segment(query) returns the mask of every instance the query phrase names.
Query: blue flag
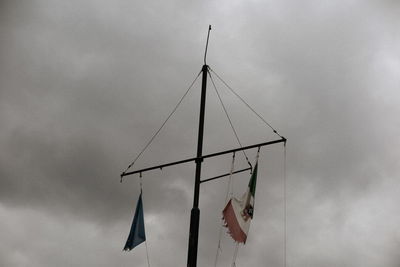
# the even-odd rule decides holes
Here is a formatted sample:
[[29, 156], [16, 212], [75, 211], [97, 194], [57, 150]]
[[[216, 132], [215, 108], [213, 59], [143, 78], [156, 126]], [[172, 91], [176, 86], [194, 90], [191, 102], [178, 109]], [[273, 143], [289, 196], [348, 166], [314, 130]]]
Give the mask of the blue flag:
[[133, 250], [132, 249], [146, 240], [145, 232], [144, 219], [143, 210], [142, 197], [142, 193], [141, 193], [138, 200], [130, 232], [124, 248], [125, 251]]

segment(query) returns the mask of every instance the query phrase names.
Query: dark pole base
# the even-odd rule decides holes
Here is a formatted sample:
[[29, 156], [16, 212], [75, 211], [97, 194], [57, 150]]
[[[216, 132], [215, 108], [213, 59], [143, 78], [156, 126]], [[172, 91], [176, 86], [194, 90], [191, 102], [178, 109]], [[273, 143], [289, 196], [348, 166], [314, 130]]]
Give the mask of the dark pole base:
[[190, 267], [196, 267], [197, 263], [197, 258], [198, 244], [197, 239], [198, 241], [199, 226], [199, 222], [200, 212], [199, 208], [192, 208], [191, 213], [190, 225], [189, 238], [188, 255], [187, 266]]

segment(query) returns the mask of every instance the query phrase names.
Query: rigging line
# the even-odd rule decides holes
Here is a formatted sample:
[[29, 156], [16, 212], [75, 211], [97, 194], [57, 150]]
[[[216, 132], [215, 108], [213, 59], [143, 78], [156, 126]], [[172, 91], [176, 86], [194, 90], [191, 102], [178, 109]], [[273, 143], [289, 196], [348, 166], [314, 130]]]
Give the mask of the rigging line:
[[232, 262], [231, 267], [236, 267], [236, 260], [238, 252], [239, 247], [239, 243], [236, 243], [236, 244], [235, 248]]
[[148, 248], [147, 239], [147, 237], [145, 241], [146, 253], [148, 267], [150, 267], [150, 262]]
[[[229, 178], [228, 183], [225, 200], [224, 204], [225, 206], [227, 202], [230, 195], [231, 197], [232, 191], [232, 186], [231, 188], [232, 182], [232, 175], [234, 170], [235, 156], [235, 152], [233, 152], [231, 166], [230, 174]], [[222, 223], [220, 226], [219, 233], [219, 237], [217, 250], [215, 260], [214, 267], [217, 267], [218, 260], [220, 251], [222, 251], [221, 246], [222, 231], [224, 226]]]
[[283, 172], [284, 178], [284, 193], [283, 191], [284, 195], [284, 267], [288, 266], [287, 265], [287, 177], [286, 173], [287, 163], [287, 157], [286, 142], [284, 142], [284, 168]]
[[224, 205], [226, 205], [227, 201], [228, 201], [229, 195], [232, 191], [232, 176], [234, 169], [235, 158], [236, 156], [234, 151], [233, 154], [232, 158], [230, 174], [228, 184], [228, 188], [226, 194], [225, 201]]
[[142, 180], [142, 173], [140, 173], [140, 188], [141, 194], [143, 190], [141, 189], [143, 189]]
[[244, 103], [254, 114], [258, 117], [267, 125], [273, 130], [273, 132], [282, 138], [283, 138], [272, 126], [271, 124], [267, 122], [264, 118], [251, 107], [242, 97], [233, 90], [233, 88], [228, 85], [213, 69], [209, 68], [217, 77], [228, 89]]
[[150, 267], [150, 263], [148, 250], [147, 239], [145, 241], [146, 253], [147, 259], [148, 267]]
[[[209, 76], [212, 83], [215, 91], [217, 95], [221, 105], [229, 122], [232, 129], [239, 145], [241, 149], [242, 148], [243, 148], [237, 133], [235, 129], [228, 113], [226, 108], [218, 91], [213, 78], [212, 77], [210, 72], [208, 71]], [[247, 162], [250, 166], [252, 169], [252, 165], [249, 160], [245, 151], [243, 149], [242, 151], [247, 161]]]
[[177, 109], [185, 97], [193, 86], [196, 81], [202, 72], [203, 71], [200, 71], [189, 87], [181, 98], [176, 105], [172, 111], [168, 116], [161, 126], [155, 133], [148, 142], [145, 146], [136, 157], [133, 161], [125, 170], [121, 175], [121, 179], [120, 181], [122, 184], [122, 180], [123, 174], [124, 174], [130, 169], [139, 158], [149, 146], [153, 141], [158, 134], [162, 129], [167, 122]]
[[[144, 241], [145, 243], [146, 251], [147, 263], [148, 267], [150, 267], [150, 263], [148, 249], [147, 239], [146, 237]], [[142, 179], [142, 175], [140, 172], [140, 192], [142, 196], [142, 200], [143, 198], [143, 186]], [[143, 205], [143, 200], [142, 202], [142, 207]], [[144, 207], [143, 208], [144, 210]]]

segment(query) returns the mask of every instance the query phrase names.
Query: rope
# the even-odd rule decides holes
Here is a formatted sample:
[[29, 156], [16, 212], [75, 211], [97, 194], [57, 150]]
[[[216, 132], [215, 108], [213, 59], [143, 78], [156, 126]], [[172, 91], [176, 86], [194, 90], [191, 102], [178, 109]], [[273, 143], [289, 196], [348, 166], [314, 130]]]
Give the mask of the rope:
[[251, 107], [247, 102], [228, 85], [214, 70], [209, 67], [209, 68], [217, 77], [229, 90], [245, 104], [254, 114], [258, 117], [268, 126], [272, 129], [274, 133], [278, 135], [279, 137], [283, 138], [272, 126], [271, 124], [267, 122], [264, 118]]
[[146, 249], [146, 253], [147, 259], [148, 267], [150, 267], [150, 264], [148, 250], [147, 240], [146, 238], [145, 245]]
[[[225, 206], [227, 202], [229, 197], [232, 192], [231, 188], [232, 176], [234, 169], [235, 156], [235, 152], [233, 152], [232, 160], [231, 165], [230, 175], [229, 177], [227, 190], [224, 204]], [[222, 251], [221, 246], [221, 240], [222, 236], [223, 224], [220, 225], [219, 233], [219, 237], [217, 251], [215, 259], [215, 263], [214, 266], [216, 267], [217, 265], [220, 251]]]
[[238, 252], [239, 247], [239, 243], [236, 243], [236, 244], [235, 248], [232, 262], [231, 267], [236, 267], [236, 260]]
[[284, 176], [284, 187], [283, 185], [284, 195], [284, 267], [288, 266], [287, 265], [287, 183], [286, 168], [287, 158], [286, 141], [284, 144], [284, 168], [283, 172]]
[[[168, 116], [161, 126], [155, 133], [136, 157], [133, 161], [126, 169], [122, 174], [125, 174], [134, 164], [145, 151], [153, 141], [158, 134], [167, 122], [177, 109], [185, 97], [193, 86], [196, 81], [200, 75], [201, 73], [201, 71], [200, 71], [189, 87], [179, 101], [172, 111]], [[121, 178], [120, 182], [122, 182], [122, 176], [121, 174]]]
[[[257, 165], [258, 163], [260, 151], [261, 147], [258, 147], [256, 157], [255, 163], [256, 162], [255, 164]], [[253, 210], [255, 209], [255, 202], [256, 202], [254, 197]]]
[[257, 151], [256, 158], [256, 164], [258, 161], [261, 147], [259, 146]]
[[[145, 240], [146, 253], [147, 259], [147, 263], [148, 267], [150, 267], [149, 253], [148, 250], [147, 237]], [[143, 188], [142, 177], [142, 173], [140, 173], [140, 191], [142, 195], [142, 199], [143, 197]], [[143, 206], [143, 203], [142, 204]], [[144, 210], [144, 207], [143, 208]]]
[[235, 156], [235, 152], [233, 152], [233, 154], [232, 158], [230, 174], [228, 182], [228, 189], [226, 193], [225, 204], [227, 203], [229, 197], [232, 193], [232, 175], [234, 170]]
[[[235, 136], [240, 147], [243, 148], [237, 133], [235, 129], [228, 113], [226, 108], [218, 91], [215, 84], [210, 72], [208, 71], [209, 76], [212, 83], [215, 91], [217, 95], [221, 105], [228, 120]], [[249, 160], [244, 150], [242, 150], [243, 153], [247, 162], [250, 166], [252, 169], [252, 165]]]
[[142, 174], [140, 171], [140, 189], [142, 194], [142, 187], [143, 189], [142, 180]]

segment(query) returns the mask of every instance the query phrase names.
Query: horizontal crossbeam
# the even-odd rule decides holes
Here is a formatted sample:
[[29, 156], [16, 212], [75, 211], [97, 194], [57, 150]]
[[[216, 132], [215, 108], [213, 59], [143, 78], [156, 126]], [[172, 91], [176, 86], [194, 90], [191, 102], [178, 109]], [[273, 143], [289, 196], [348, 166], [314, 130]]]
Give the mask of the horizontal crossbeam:
[[159, 165], [146, 168], [133, 171], [129, 172], [125, 172], [121, 174], [121, 178], [125, 176], [127, 176], [139, 173], [143, 173], [151, 170], [160, 169], [171, 166], [198, 160], [202, 161], [204, 159], [218, 156], [235, 152], [265, 146], [283, 142], [286, 143], [287, 139], [283, 137], [281, 139], [265, 142], [252, 145], [233, 149], [223, 151], [210, 154], [206, 155], [204, 155], [201, 157], [195, 157], [182, 160], [164, 164]]

